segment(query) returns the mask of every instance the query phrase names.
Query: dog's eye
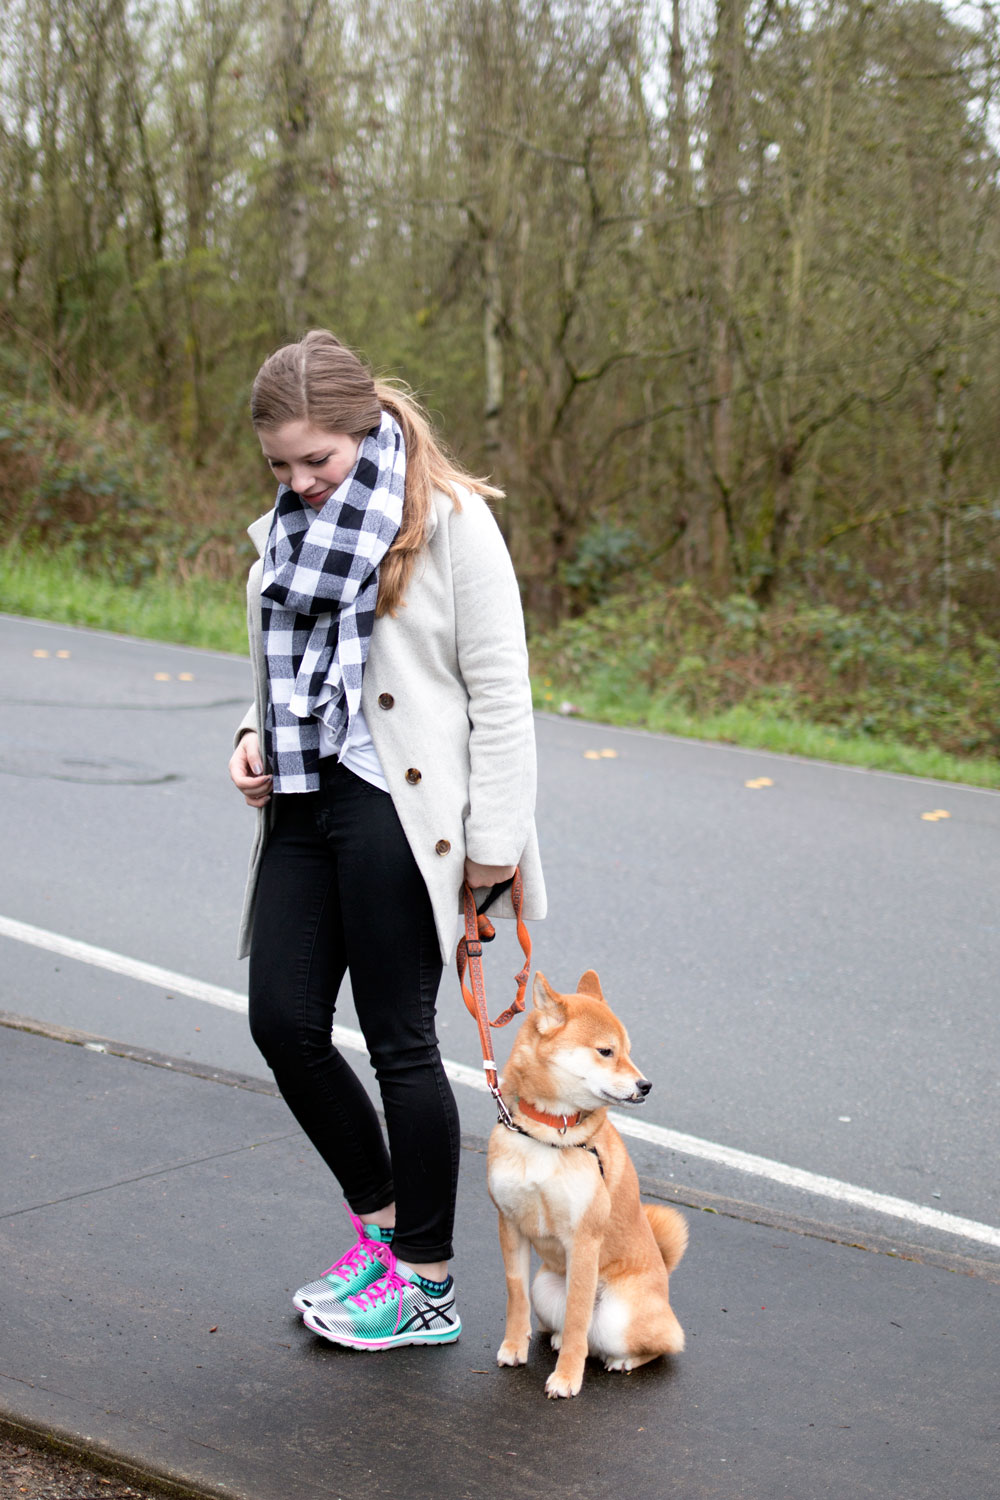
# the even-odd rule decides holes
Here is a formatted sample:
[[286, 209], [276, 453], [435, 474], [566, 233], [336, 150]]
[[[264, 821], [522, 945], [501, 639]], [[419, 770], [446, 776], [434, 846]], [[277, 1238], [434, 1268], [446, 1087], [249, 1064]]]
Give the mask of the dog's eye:
[[614, 1049], [609, 1047], [596, 1048], [598, 1055], [606, 1058], [614, 1056]]

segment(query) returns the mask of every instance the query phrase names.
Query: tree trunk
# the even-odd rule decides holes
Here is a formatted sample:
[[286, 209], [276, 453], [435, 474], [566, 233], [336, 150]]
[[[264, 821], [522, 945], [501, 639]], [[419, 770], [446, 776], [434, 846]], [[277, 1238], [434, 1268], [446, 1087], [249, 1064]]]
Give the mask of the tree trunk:
[[312, 126], [309, 73], [305, 60], [305, 50], [316, 9], [316, 3], [310, 3], [303, 14], [296, 0], [283, 0], [277, 31], [279, 51], [278, 68], [281, 81], [281, 109], [277, 125], [281, 148], [281, 156], [276, 176], [276, 211], [280, 230], [279, 241], [278, 289], [284, 337], [291, 340], [301, 335], [309, 273], [309, 248], [308, 243], [309, 203], [304, 184], [303, 158]]
[[733, 431], [734, 342], [733, 329], [738, 270], [739, 210], [740, 93], [744, 44], [744, 0], [716, 0], [716, 20], [708, 110], [707, 176], [710, 199], [707, 218], [714, 263], [711, 305], [710, 365], [709, 387], [712, 406], [710, 454], [716, 493], [709, 520], [710, 571], [713, 590], [722, 594], [730, 587], [732, 578], [731, 533], [731, 499], [735, 473]]

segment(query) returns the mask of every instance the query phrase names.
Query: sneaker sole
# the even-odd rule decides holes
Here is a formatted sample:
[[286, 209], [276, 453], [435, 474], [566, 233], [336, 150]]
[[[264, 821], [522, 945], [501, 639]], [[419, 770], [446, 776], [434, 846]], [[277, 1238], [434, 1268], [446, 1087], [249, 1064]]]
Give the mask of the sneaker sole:
[[412, 1345], [436, 1345], [457, 1342], [461, 1333], [461, 1326], [439, 1334], [407, 1334], [375, 1341], [354, 1339], [346, 1335], [336, 1335], [324, 1329], [314, 1327], [306, 1315], [303, 1323], [316, 1335], [342, 1347], [347, 1347], [360, 1352], [380, 1352], [391, 1348]]

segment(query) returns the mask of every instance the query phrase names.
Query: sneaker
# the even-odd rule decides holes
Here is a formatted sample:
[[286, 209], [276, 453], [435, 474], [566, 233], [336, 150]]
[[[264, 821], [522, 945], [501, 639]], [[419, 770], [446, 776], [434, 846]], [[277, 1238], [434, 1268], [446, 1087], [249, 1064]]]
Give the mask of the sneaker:
[[381, 1230], [377, 1225], [366, 1225], [348, 1210], [357, 1237], [355, 1244], [318, 1278], [299, 1288], [293, 1295], [293, 1305], [301, 1313], [328, 1303], [336, 1302], [363, 1289], [383, 1276], [391, 1258], [388, 1241], [392, 1234], [392, 1230]]
[[304, 1313], [304, 1323], [312, 1331], [334, 1343], [361, 1350], [381, 1350], [409, 1344], [444, 1344], [458, 1340], [462, 1325], [456, 1309], [454, 1282], [450, 1276], [441, 1295], [432, 1295], [413, 1278], [414, 1273], [393, 1258], [381, 1277], [361, 1291]]

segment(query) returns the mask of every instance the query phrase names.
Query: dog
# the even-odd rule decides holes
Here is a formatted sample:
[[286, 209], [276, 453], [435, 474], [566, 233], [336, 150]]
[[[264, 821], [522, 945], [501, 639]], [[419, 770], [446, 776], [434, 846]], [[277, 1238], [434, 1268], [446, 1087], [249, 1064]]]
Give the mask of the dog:
[[499, 1215], [499, 1232], [507, 1285], [506, 1326], [496, 1360], [501, 1367], [526, 1364], [532, 1329], [528, 1287], [531, 1247], [543, 1260], [531, 1290], [531, 1303], [559, 1358], [544, 1387], [550, 1399], [578, 1395], [588, 1354], [602, 1358], [606, 1370], [628, 1372], [662, 1355], [681, 1353], [685, 1336], [669, 1302], [669, 1277], [687, 1248], [687, 1221], [674, 1208], [640, 1203], [638, 1177], [620, 1135], [606, 1116], [608, 1104], [642, 1103], [652, 1086], [631, 1061], [628, 1032], [606, 1003], [595, 971], [586, 971], [573, 995], [556, 993], [540, 972], [533, 981], [533, 1004], [516, 1037], [500, 1086], [514, 1123], [494, 1127], [488, 1149], [488, 1191]]

